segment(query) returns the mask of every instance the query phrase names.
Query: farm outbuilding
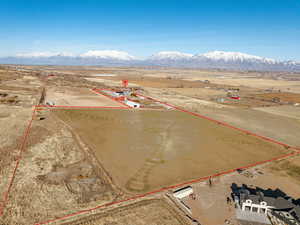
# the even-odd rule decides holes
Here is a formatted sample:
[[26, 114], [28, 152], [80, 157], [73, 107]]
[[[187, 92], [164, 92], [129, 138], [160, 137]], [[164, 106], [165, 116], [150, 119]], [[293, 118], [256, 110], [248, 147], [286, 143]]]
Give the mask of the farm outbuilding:
[[140, 108], [140, 104], [139, 103], [127, 100], [126, 99], [125, 104], [133, 108]]
[[173, 195], [175, 198], [180, 199], [187, 197], [192, 194], [193, 194], [193, 188], [190, 186], [183, 188], [174, 192]]

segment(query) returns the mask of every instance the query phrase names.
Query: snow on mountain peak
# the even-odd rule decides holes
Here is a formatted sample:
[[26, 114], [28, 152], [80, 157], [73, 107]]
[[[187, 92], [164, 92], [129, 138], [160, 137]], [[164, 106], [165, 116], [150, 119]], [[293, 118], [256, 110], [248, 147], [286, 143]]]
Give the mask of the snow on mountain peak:
[[161, 51], [145, 59], [137, 58], [131, 55], [126, 52], [113, 50], [91, 50], [81, 54], [75, 54], [64, 52], [42, 52], [22, 53], [18, 54], [14, 57], [0, 58], [0, 62], [7, 64], [13, 63], [30, 64], [46, 64], [69, 65], [110, 65], [114, 64], [119, 65], [151, 65], [177, 67], [204, 68], [237, 69], [240, 70], [249, 70], [286, 71], [300, 71], [300, 63], [296, 61], [281, 61], [238, 52], [214, 51], [195, 55], [174, 51]]
[[233, 52], [217, 51], [213, 51], [197, 56], [202, 56], [212, 60], [216, 60], [233, 61], [243, 61], [252, 60], [270, 63], [276, 63], [276, 60], [268, 58], [265, 58], [257, 56], [247, 54], [238, 52]]
[[133, 56], [132, 56], [126, 52], [113, 50], [91, 50], [87, 52], [80, 55], [80, 57], [91, 57], [104, 59], [108, 59], [125, 60], [132, 60], [137, 59]]
[[59, 56], [66, 57], [70, 57], [75, 56], [71, 53], [65, 52], [31, 52], [29, 53], [22, 53], [16, 54], [17, 57], [26, 58], [41, 58], [52, 57]]
[[165, 59], [185, 59], [192, 58], [193, 55], [192, 54], [184, 53], [176, 51], [162, 51], [160, 52], [159, 52], [155, 54], [150, 57], [152, 59], [158, 60]]

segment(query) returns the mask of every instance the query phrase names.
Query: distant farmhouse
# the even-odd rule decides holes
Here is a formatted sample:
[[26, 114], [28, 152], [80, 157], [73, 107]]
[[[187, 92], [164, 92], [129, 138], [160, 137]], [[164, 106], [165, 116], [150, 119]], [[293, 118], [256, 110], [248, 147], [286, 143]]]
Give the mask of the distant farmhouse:
[[233, 183], [232, 188], [232, 196], [235, 202], [236, 208], [236, 216], [238, 221], [242, 224], [252, 224], [250, 225], [259, 224], [288, 225], [300, 225], [300, 211], [299, 200], [294, 200], [278, 189], [274, 190], [268, 189], [269, 190], [264, 190], [257, 187], [255, 188], [250, 188], [245, 185], [239, 187]]

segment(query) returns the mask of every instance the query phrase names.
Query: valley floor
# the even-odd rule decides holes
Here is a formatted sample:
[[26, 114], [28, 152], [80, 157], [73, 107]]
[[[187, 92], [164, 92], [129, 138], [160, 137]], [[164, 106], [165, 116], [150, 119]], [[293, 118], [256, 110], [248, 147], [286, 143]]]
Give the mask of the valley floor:
[[[300, 198], [299, 168], [300, 134], [300, 77], [296, 74], [284, 75], [277, 73], [189, 70], [173, 69], [78, 67], [50, 67], [18, 66], [0, 70], [0, 119], [1, 123], [0, 150], [0, 224], [8, 225], [13, 224], [92, 224], [115, 225], [130, 224], [141, 225], [146, 224], [161, 225], [192, 224], [219, 225], [230, 219], [232, 224], [236, 224], [233, 205], [226, 205], [226, 197], [230, 195], [230, 187], [232, 183], [252, 185], [264, 188], [278, 188], [295, 198]], [[129, 88], [134, 94], [129, 97], [143, 106], [138, 109], [129, 109], [122, 103], [92, 90], [106, 89], [122, 90], [121, 84], [124, 79], [129, 80]], [[191, 184], [196, 195], [195, 202], [189, 198], [184, 200], [191, 208], [191, 215], [170, 197], [174, 190]], [[247, 169], [247, 175], [232, 171], [226, 175], [212, 177], [212, 186], [208, 185], [208, 179], [199, 179], [214, 174], [282, 156], [288, 154], [290, 156]], [[281, 146], [222, 125], [223, 122], [286, 144]], [[185, 113], [163, 103], [169, 103], [189, 111], [220, 121], [220, 124]], [[152, 97], [162, 102], [138, 98], [138, 94]], [[230, 94], [239, 94], [240, 100], [232, 99]], [[115, 76], [95, 76], [95, 74], [112, 74]], [[181, 184], [198, 178], [194, 183]]]

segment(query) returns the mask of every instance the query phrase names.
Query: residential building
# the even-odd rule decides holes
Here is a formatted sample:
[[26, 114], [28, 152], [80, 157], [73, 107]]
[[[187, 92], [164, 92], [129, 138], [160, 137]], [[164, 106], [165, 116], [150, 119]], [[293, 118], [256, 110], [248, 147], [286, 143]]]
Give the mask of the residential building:
[[245, 185], [239, 187], [233, 184], [232, 187], [233, 192], [232, 195], [234, 199], [236, 206], [236, 216], [239, 221], [247, 221], [253, 223], [265, 224], [282, 225], [300, 225], [300, 206], [297, 205], [295, 200], [294, 200], [278, 189], [274, 190], [268, 189], [269, 190], [264, 190], [257, 187], [255, 188], [250, 188]]

